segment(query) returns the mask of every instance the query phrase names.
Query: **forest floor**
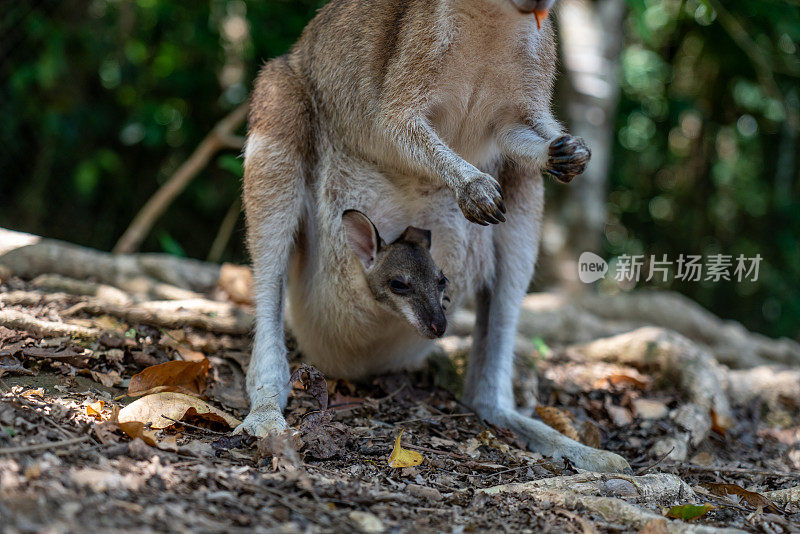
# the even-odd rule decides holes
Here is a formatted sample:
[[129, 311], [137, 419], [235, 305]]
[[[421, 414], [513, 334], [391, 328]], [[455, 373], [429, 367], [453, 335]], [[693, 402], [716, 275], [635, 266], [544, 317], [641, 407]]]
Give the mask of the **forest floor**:
[[[469, 340], [467, 335], [449, 336], [425, 369], [412, 373], [380, 376], [365, 384], [321, 379], [311, 368], [299, 368], [286, 412], [294, 436], [261, 441], [232, 433], [230, 417], [243, 418], [248, 408], [243, 383], [251, 338], [223, 313], [184, 301], [171, 318], [145, 306], [123, 290], [84, 285], [78, 292], [73, 281], [56, 277], [26, 280], [7, 274], [0, 284], [0, 397], [0, 529], [4, 532], [168, 531], [187, 532], [604, 532], [637, 531], [651, 533], [738, 529], [757, 532], [800, 532], [800, 417], [790, 398], [778, 406], [758, 397], [731, 406], [725, 425], [716, 420], [713, 409], [698, 412], [676, 380], [634, 365], [589, 361], [556, 343], [536, 338], [517, 350], [520, 358], [518, 397], [537, 395], [541, 406], [533, 413], [566, 434], [621, 455], [630, 462], [635, 475], [584, 473], [568, 463], [525, 451], [511, 432], [485, 424], [456, 400]], [[152, 423], [162, 415], [159, 394], [208, 401], [174, 413], [164, 425]], [[401, 448], [419, 453], [423, 462], [411, 467], [390, 467], [390, 456], [402, 431]], [[193, 327], [176, 327], [185, 313]], [[204, 414], [210, 404], [223, 416]], [[178, 361], [180, 368], [153, 366]]]

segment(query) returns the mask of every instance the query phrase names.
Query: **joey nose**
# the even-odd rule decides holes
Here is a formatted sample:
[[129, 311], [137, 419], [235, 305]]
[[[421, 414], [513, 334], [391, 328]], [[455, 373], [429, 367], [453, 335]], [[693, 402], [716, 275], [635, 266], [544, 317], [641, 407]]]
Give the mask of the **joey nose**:
[[430, 324], [431, 331], [433, 332], [436, 337], [442, 337], [445, 332], [447, 324], [446, 317], [442, 314], [441, 316], [433, 319]]

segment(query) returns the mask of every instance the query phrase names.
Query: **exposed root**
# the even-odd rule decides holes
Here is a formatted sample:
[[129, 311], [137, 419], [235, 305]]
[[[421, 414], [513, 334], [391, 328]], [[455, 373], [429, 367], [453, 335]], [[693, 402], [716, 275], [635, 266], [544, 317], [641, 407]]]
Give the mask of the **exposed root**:
[[737, 404], [745, 404], [757, 397], [761, 397], [770, 407], [796, 410], [800, 410], [800, 370], [794, 369], [780, 369], [773, 367], [762, 366], [751, 369], [730, 371], [725, 374], [726, 388], [732, 401]]
[[0, 264], [16, 275], [25, 278], [34, 278], [43, 274], [56, 274], [75, 279], [93, 279], [99, 283], [112, 285], [129, 291], [138, 285], [147, 288], [163, 283], [187, 290], [205, 292], [214, 288], [219, 277], [219, 266], [189, 259], [184, 259], [162, 254], [115, 255], [55, 240], [41, 238], [36, 236], [0, 229]]
[[47, 337], [59, 337], [66, 336], [91, 339], [99, 338], [102, 333], [100, 330], [86, 327], [59, 322], [48, 321], [39, 319], [31, 315], [14, 310], [9, 310], [0, 310], [0, 325], [10, 329], [26, 331], [38, 336]]
[[720, 421], [729, 421], [731, 417], [730, 404], [723, 388], [723, 372], [710, 354], [688, 339], [677, 333], [657, 327], [646, 327], [631, 332], [568, 348], [568, 350], [592, 360], [611, 361], [639, 368], [654, 369], [660, 372], [663, 376], [677, 380], [680, 388], [688, 397], [691, 402], [701, 407], [707, 412], [713, 408]]
[[515, 484], [508, 484], [477, 490], [477, 493], [488, 494], [509, 493], [520, 494], [538, 501], [572, 509], [585, 509], [600, 516], [607, 522], [633, 529], [640, 529], [652, 521], [657, 521], [663, 525], [666, 532], [675, 533], [704, 533], [741, 532], [733, 529], [720, 529], [665, 519], [664, 517], [630, 503], [623, 499], [640, 501], [649, 503], [685, 501], [693, 498], [694, 494], [690, 487], [675, 475], [655, 474], [641, 476], [607, 475], [592, 473], [583, 473], [579, 475], [556, 477]]
[[640, 476], [586, 472], [576, 475], [547, 478], [521, 483], [500, 485], [478, 490], [479, 493], [493, 494], [502, 492], [523, 493], [543, 491], [552, 492], [562, 491], [584, 495], [621, 497], [650, 502], [669, 502], [679, 499], [685, 500], [694, 497], [694, 493], [688, 485], [675, 475], [667, 474], [651, 474]]
[[233, 307], [211, 301], [203, 300], [201, 301], [164, 301], [144, 303], [137, 305], [124, 307], [98, 301], [82, 302], [65, 311], [63, 315], [70, 316], [82, 313], [93, 315], [110, 315], [130, 323], [140, 323], [163, 328], [174, 329], [191, 327], [222, 334], [241, 335], [249, 333], [252, 327], [252, 316]]
[[731, 321], [723, 321], [690, 299], [676, 292], [642, 291], [616, 295], [585, 295], [575, 300], [577, 306], [604, 320], [623, 321], [641, 325], [646, 324], [668, 328], [708, 347], [720, 362], [735, 368], [744, 368], [769, 363], [800, 365], [800, 344], [792, 340], [785, 338], [775, 340], [747, 330], [741, 324]]
[[108, 285], [74, 279], [55, 274], [44, 274], [35, 278], [31, 283], [34, 287], [51, 293], [61, 292], [71, 294], [69, 295], [96, 297], [101, 300], [118, 305], [127, 305], [132, 303], [133, 299], [125, 292], [115, 287]]
[[[552, 344], [566, 344], [583, 343], [599, 338], [613, 336], [648, 325], [661, 326], [682, 334], [715, 356], [717, 360], [735, 368], [744, 368], [773, 363], [792, 365], [800, 364], [800, 344], [787, 338], [775, 340], [748, 331], [738, 323], [722, 320], [684, 296], [672, 292], [643, 291], [620, 295], [571, 295], [556, 293], [531, 294], [524, 299], [520, 315], [519, 332], [528, 337], [539, 336]], [[470, 323], [468, 316], [454, 317], [457, 329], [462, 330]]]
[[794, 486], [789, 488], [778, 490], [765, 492], [761, 493], [767, 498], [776, 503], [784, 506], [790, 504], [800, 506], [800, 486]]

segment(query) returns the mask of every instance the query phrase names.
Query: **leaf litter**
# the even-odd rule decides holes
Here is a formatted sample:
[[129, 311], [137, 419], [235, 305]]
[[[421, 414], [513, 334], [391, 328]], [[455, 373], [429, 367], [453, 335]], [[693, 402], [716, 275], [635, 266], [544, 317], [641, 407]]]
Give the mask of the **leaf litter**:
[[[94, 342], [41, 338], [26, 332], [0, 331], [0, 361], [15, 357], [20, 364], [0, 378], [0, 449], [38, 445], [45, 448], [0, 457], [0, 513], [11, 528], [43, 530], [130, 529], [204, 531], [290, 529], [317, 532], [337, 532], [368, 528], [398, 531], [492, 530], [581, 532], [618, 530], [619, 526], [583, 509], [509, 494], [477, 495], [475, 489], [576, 474], [571, 465], [521, 450], [518, 438], [506, 430], [485, 425], [446, 391], [431, 385], [441, 382], [435, 365], [419, 373], [379, 376], [372, 385], [329, 381], [314, 367], [295, 364], [286, 416], [292, 428], [286, 435], [263, 440], [231, 432], [247, 410], [228, 407], [214, 392], [222, 365], [235, 365], [243, 377], [242, 354], [249, 352], [249, 336], [217, 335], [197, 330], [165, 332], [151, 326], [107, 321], [108, 332]], [[671, 416], [683, 403], [677, 393], [635, 370], [613, 367], [568, 387], [544, 378], [537, 394], [546, 406], [538, 416], [556, 429], [591, 446], [609, 449], [624, 455], [636, 469], [675, 473], [704, 491], [675, 502], [639, 503], [660, 517], [673, 507], [684, 507], [681, 518], [646, 521], [647, 532], [661, 532], [693, 510], [706, 510], [690, 523], [767, 532], [796, 532], [798, 505], [789, 503], [782, 511], [764, 494], [800, 484], [792, 458], [800, 439], [800, 421], [793, 420], [781, 430], [765, 427], [759, 405], [737, 407], [736, 421], [710, 421], [716, 433], [688, 452], [703, 464], [671, 461], [649, 453], [657, 441], [683, 432]], [[543, 377], [568, 377], [571, 363], [545, 357], [537, 363]], [[654, 420], [638, 416], [635, 400], [648, 398], [667, 407], [667, 415]], [[608, 487], [623, 487], [625, 483], [609, 478]], [[740, 504], [736, 507], [712, 500], [716, 497]], [[545, 346], [547, 354], [559, 354], [558, 347]], [[69, 446], [77, 438], [91, 441]]]

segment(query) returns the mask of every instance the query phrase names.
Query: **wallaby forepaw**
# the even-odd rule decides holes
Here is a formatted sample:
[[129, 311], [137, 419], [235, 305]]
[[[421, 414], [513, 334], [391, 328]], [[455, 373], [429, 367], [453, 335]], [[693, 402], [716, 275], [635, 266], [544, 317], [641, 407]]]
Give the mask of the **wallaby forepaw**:
[[456, 193], [458, 204], [464, 215], [470, 221], [482, 225], [495, 224], [506, 221], [504, 215], [506, 208], [503, 202], [501, 189], [497, 181], [491, 175], [481, 173], [466, 181]]
[[244, 420], [234, 431], [235, 435], [246, 431], [250, 435], [262, 438], [270, 434], [278, 434], [289, 428], [280, 410], [272, 406], [257, 408], [252, 409]]
[[564, 135], [551, 142], [549, 149], [548, 161], [544, 172], [556, 179], [564, 183], [568, 183], [576, 176], [584, 172], [587, 165], [591, 158], [591, 151], [582, 138], [576, 137], [569, 135]]

